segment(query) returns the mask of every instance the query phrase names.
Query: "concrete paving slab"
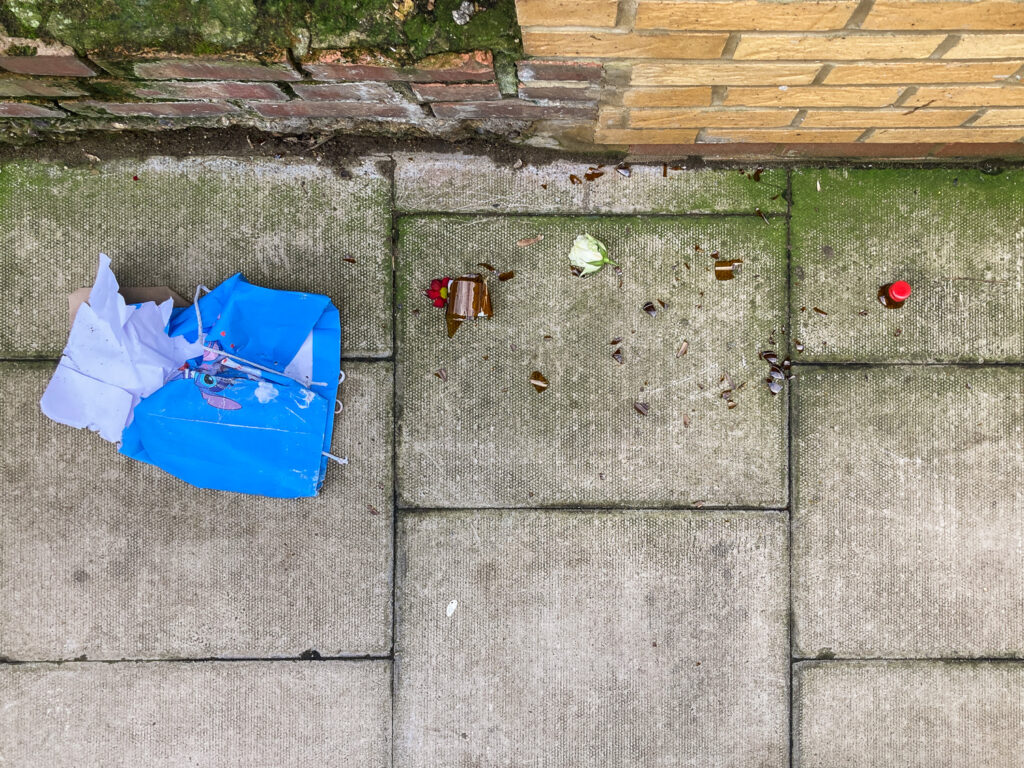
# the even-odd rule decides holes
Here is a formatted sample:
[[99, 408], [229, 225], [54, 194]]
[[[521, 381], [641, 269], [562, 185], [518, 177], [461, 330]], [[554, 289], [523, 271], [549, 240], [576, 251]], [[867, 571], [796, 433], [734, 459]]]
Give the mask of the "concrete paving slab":
[[1015, 663], [977, 663], [896, 661], [888, 662], [808, 662], [794, 666], [794, 768], [876, 768], [880, 766], [900, 766], [904, 768], [960, 768], [965, 765], [992, 768], [1015, 768], [1021, 764], [1021, 745], [1024, 741], [1024, 667]]
[[399, 521], [400, 558], [396, 640], [395, 755], [400, 766], [623, 766], [788, 766], [788, 598], [787, 522], [783, 512], [495, 512], [403, 514]]
[[0, 509], [0, 656], [23, 660], [154, 658], [295, 656], [311, 648], [326, 656], [388, 653], [391, 642], [392, 528], [392, 372], [390, 363], [349, 364], [341, 393], [346, 410], [336, 421], [333, 450], [350, 458], [348, 467], [331, 466], [319, 498], [282, 500], [196, 489], [150, 466], [127, 459], [95, 434], [49, 422], [36, 405], [53, 369], [52, 363], [7, 363], [0, 366], [0, 409], [6, 420], [0, 474], [7, 481]]
[[793, 588], [795, 654], [805, 657], [1024, 657], [1024, 435], [1024, 370], [1016, 367], [899, 366], [823, 368], [801, 367], [797, 381], [794, 440]]
[[99, 163], [87, 169], [37, 163], [14, 163], [0, 167], [0, 277], [4, 285], [4, 301], [0, 308], [0, 356], [10, 358], [57, 358], [68, 337], [67, 293], [92, 283], [100, 251], [112, 257], [114, 271], [123, 285], [168, 285], [190, 299], [198, 282], [212, 287], [239, 270], [254, 284], [329, 294], [341, 311], [344, 355], [349, 356], [388, 356], [391, 352], [390, 184], [371, 158], [353, 165], [349, 179], [316, 163], [218, 158], [155, 158]]
[[724, 212], [753, 213], [757, 207], [766, 212], [786, 212], [787, 204], [784, 195], [788, 182], [785, 170], [764, 170], [759, 174], [734, 170], [684, 169], [676, 165], [629, 165], [628, 177], [615, 170], [615, 163], [598, 167], [583, 162], [558, 160], [545, 164], [526, 163], [517, 168], [515, 161], [497, 161], [482, 155], [442, 153], [395, 154], [396, 208], [407, 212], [512, 213], [711, 213]]
[[[767, 225], [758, 217], [669, 218], [435, 217], [401, 218], [397, 282], [399, 437], [399, 492], [402, 506], [470, 508], [580, 505], [781, 507], [786, 504], [785, 395], [771, 396], [764, 381], [770, 367], [757, 357], [783, 325], [785, 298], [785, 224], [781, 219]], [[477, 261], [516, 273], [508, 282], [490, 277], [494, 318], [464, 325], [452, 339], [447, 338], [444, 315], [421, 294], [433, 278], [482, 270]], [[622, 266], [622, 281], [609, 269], [584, 279], [571, 275], [567, 255], [576, 236], [586, 231], [601, 239]], [[713, 251], [725, 259], [743, 259], [743, 272], [730, 282], [715, 280]], [[547, 378], [549, 388], [539, 394], [529, 381], [535, 370]], [[730, 380], [735, 388], [733, 409], [721, 395]], [[647, 416], [639, 414], [633, 403], [648, 404]], [[545, 238], [523, 247], [517, 241]], [[621, 349], [621, 365], [611, 355]], [[644, 312], [650, 302], [655, 318]]]
[[385, 768], [391, 764], [390, 663], [386, 661], [326, 661], [318, 662], [90, 663], [7, 665], [0, 667], [0, 687], [4, 692], [4, 705], [0, 710], [0, 763], [13, 766], [46, 766], [50, 768], [108, 768], [112, 766], [147, 766], [161, 768], [200, 765], [212, 768], [342, 767], [347, 768]]
[[[967, 169], [906, 170], [804, 169], [793, 173], [792, 266], [792, 322], [795, 337], [805, 345], [803, 359], [817, 361], [1024, 361], [1024, 172], [1008, 171], [995, 175]], [[912, 283], [914, 293], [901, 309], [887, 309], [878, 302], [878, 288], [899, 279]]]

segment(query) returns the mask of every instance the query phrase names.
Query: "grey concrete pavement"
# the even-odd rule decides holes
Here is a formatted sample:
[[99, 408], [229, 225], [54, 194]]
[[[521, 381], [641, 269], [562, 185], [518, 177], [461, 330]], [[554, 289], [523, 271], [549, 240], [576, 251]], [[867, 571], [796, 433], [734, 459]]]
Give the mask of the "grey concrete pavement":
[[[792, 323], [795, 338], [805, 344], [803, 359], [817, 361], [1023, 361], [1024, 357], [1024, 234], [1020, 224], [1024, 209], [1024, 173], [1015, 170], [992, 175], [971, 169], [892, 170], [802, 169], [793, 173], [792, 266]], [[895, 280], [908, 280], [915, 289], [911, 299], [901, 310], [886, 309], [876, 300], [879, 287]]]
[[409, 514], [400, 519], [395, 700], [396, 765], [405, 766], [655, 766], [786, 766], [788, 749], [787, 529], [785, 515], [772, 512], [618, 512], [494, 512]]
[[[753, 216], [691, 218], [455, 217], [435, 216], [401, 218], [396, 279], [397, 364], [399, 411], [398, 469], [400, 504], [419, 507], [522, 507], [567, 505], [654, 506], [716, 505], [780, 507], [786, 504], [785, 395], [772, 396], [764, 381], [770, 367], [757, 356], [763, 350], [783, 343], [785, 293], [785, 223]], [[466, 324], [449, 340], [443, 314], [421, 294], [433, 278], [482, 270], [477, 261], [516, 275], [504, 282], [490, 276], [494, 318]], [[611, 268], [583, 279], [571, 275], [567, 255], [577, 235], [587, 232], [601, 240], [622, 269], [621, 282]], [[740, 275], [729, 282], [714, 279], [714, 254], [744, 261]], [[529, 382], [534, 370], [545, 376], [550, 386], [539, 394]], [[729, 388], [735, 408], [721, 396]], [[650, 406], [642, 416], [633, 403]]]
[[252, 282], [268, 287], [328, 294], [341, 312], [344, 356], [385, 356], [391, 353], [390, 184], [379, 168], [382, 159], [366, 158], [347, 169], [348, 177], [310, 161], [281, 162], [224, 158], [175, 159], [155, 157], [138, 161], [124, 160], [71, 169], [42, 163], [7, 164], [0, 175], [0, 274], [5, 284], [5, 299], [0, 308], [0, 356], [16, 358], [57, 358], [68, 336], [67, 293], [92, 283], [100, 251], [111, 256], [113, 270], [125, 286], [168, 285], [190, 300], [198, 282], [212, 287], [239, 270]]
[[988, 768], [1015, 768], [1021, 765], [1021, 745], [1024, 741], [1024, 667], [1016, 663], [976, 663], [895, 661], [891, 662], [811, 662], [796, 664], [794, 679], [794, 764], [803, 768], [877, 768], [881, 766], [900, 766], [904, 768], [960, 768], [964, 766], [984, 766]]
[[798, 656], [879, 657], [1024, 657], [1024, 454], [1024, 370], [1017, 367], [875, 367], [801, 368], [795, 392], [793, 543], [794, 648]]
[[110, 768], [114, 766], [143, 766], [165, 768], [199, 765], [209, 768], [282, 768], [349, 768], [356, 766], [384, 768], [391, 765], [390, 661], [335, 662], [290, 662], [151, 662], [3, 665], [0, 670], [3, 704], [0, 711], [0, 764], [7, 766], [45, 766], [49, 768]]
[[767, 213], [785, 213], [787, 174], [777, 169], [756, 174], [753, 167], [746, 173], [736, 170], [687, 170], [676, 164], [621, 166], [561, 160], [538, 164], [517, 164], [514, 160], [500, 161], [478, 155], [442, 153], [400, 153], [395, 154], [396, 207], [403, 212], [508, 213], [559, 213], [580, 214], [603, 213], [753, 213], [758, 208]]
[[349, 364], [341, 393], [346, 409], [335, 425], [334, 451], [351, 459], [347, 467], [331, 466], [321, 495], [313, 499], [282, 500], [195, 489], [151, 466], [126, 459], [93, 434], [48, 422], [36, 405], [53, 368], [53, 363], [8, 363], [0, 365], [0, 411], [5, 415], [4, 448], [0, 463], [5, 489], [0, 526], [0, 655], [21, 660], [211, 657], [294, 657], [312, 648], [324, 656], [387, 654], [391, 645], [392, 541], [391, 364]]

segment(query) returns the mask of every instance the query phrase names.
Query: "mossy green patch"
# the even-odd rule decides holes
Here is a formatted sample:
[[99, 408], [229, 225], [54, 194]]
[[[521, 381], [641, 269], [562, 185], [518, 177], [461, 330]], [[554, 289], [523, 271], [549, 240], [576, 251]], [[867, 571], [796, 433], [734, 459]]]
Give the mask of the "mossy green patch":
[[408, 63], [434, 53], [486, 49], [513, 56], [521, 54], [521, 42], [513, 0], [482, 0], [467, 24], [459, 25], [453, 16], [461, 0], [406, 0], [400, 3], [393, 0], [5, 0], [0, 9], [0, 22], [14, 33], [53, 39], [81, 50], [110, 54], [128, 54], [154, 50], [196, 54], [210, 54], [234, 52], [270, 56], [297, 45], [297, 41], [311, 39], [314, 48], [350, 48], [384, 54]]

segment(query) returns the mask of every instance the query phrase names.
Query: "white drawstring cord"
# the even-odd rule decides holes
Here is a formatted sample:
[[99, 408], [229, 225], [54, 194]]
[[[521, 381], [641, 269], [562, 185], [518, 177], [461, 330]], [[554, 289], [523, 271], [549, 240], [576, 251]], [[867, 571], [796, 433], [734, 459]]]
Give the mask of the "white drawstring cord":
[[321, 454], [327, 458], [336, 462], [340, 464], [345, 465], [349, 464], [349, 461], [347, 457], [339, 457], [325, 451]]

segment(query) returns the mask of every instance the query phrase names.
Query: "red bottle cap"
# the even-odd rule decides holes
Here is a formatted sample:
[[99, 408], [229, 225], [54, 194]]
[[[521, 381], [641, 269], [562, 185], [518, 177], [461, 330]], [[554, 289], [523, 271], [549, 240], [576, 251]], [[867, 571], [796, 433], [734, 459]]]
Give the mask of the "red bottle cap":
[[892, 283], [888, 289], [888, 295], [893, 301], [902, 302], [908, 299], [911, 294], [912, 289], [909, 283], [901, 280]]

